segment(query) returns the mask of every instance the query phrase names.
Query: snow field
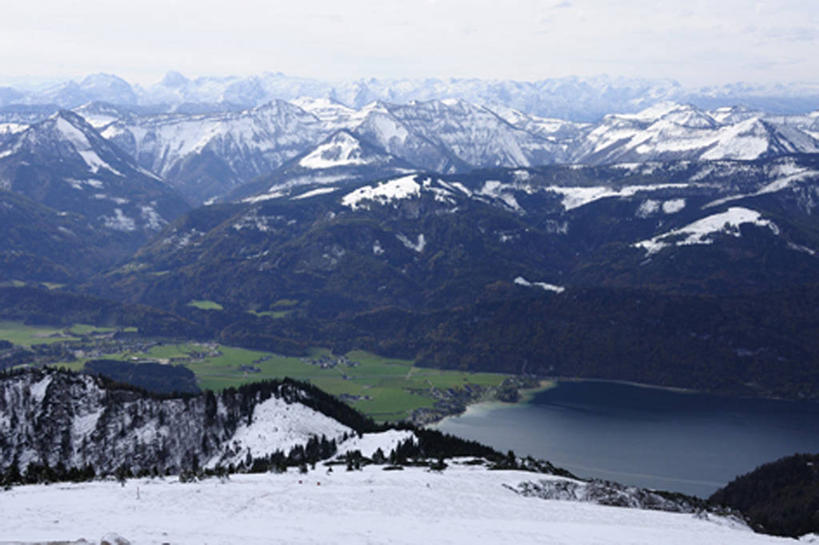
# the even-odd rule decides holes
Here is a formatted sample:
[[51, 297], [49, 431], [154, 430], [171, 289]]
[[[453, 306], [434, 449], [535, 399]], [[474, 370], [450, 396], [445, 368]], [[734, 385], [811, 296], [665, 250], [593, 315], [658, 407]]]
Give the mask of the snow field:
[[129, 480], [124, 487], [113, 481], [65, 485], [42, 485], [19, 487], [0, 493], [0, 536], [8, 540], [25, 541], [79, 539], [95, 540], [112, 531], [139, 545], [170, 543], [177, 545], [230, 545], [386, 543], [395, 544], [510, 544], [547, 543], [556, 545], [611, 544], [687, 545], [696, 543], [730, 545], [792, 542], [757, 534], [721, 518], [699, 519], [691, 515], [639, 510], [522, 497], [505, 487], [544, 476], [518, 471], [490, 471], [483, 468], [453, 465], [440, 474], [417, 468], [386, 472], [379, 466], [367, 466], [361, 471], [348, 472], [338, 465], [329, 475], [324, 468], [303, 475], [293, 471], [283, 474], [238, 475], [223, 483], [216, 479], [184, 484], [175, 480]]
[[342, 199], [342, 204], [354, 210], [363, 206], [362, 201], [375, 201], [382, 205], [390, 203], [395, 200], [411, 198], [420, 196], [421, 186], [415, 181], [416, 175], [409, 175], [404, 177], [383, 182], [375, 186], [364, 186], [346, 195]]

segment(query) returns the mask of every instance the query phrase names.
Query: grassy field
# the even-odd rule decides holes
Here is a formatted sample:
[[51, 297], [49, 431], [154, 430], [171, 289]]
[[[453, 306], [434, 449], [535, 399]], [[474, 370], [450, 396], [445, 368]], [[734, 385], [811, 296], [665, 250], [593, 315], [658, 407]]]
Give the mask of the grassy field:
[[285, 317], [293, 311], [287, 310], [281, 310], [277, 311], [247, 311], [256, 316], [263, 317], [267, 317], [275, 319], [280, 319]]
[[223, 310], [223, 306], [216, 302], [208, 300], [193, 300], [188, 303], [188, 305], [202, 310]]
[[[115, 331], [115, 328], [93, 326], [86, 324], [75, 324], [69, 327], [39, 326], [30, 326], [20, 322], [0, 321], [0, 340], [6, 340], [21, 346], [28, 346], [68, 341], [78, 341], [83, 336], [98, 333], [109, 333]], [[122, 330], [128, 332], [137, 332], [136, 328], [131, 327]]]
[[16, 345], [27, 346], [72, 340], [79, 340], [79, 338], [64, 333], [64, 328], [58, 328], [46, 326], [30, 326], [17, 322], [12, 322], [4, 321], [0, 323], [0, 340], [4, 340], [9, 341]]

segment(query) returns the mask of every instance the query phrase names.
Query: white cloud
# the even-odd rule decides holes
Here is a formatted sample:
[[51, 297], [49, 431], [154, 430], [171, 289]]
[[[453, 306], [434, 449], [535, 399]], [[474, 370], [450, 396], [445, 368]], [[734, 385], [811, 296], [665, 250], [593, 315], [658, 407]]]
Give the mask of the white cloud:
[[344, 2], [307, 0], [297, 2], [186, 0], [145, 0], [138, 2], [87, 0], [80, 3], [55, 0], [7, 3], [0, 25], [0, 67], [9, 75], [78, 75], [101, 70], [143, 80], [157, 80], [166, 70], [177, 69], [187, 74], [246, 74], [269, 70], [292, 74], [336, 79], [367, 76], [469, 76], [489, 78], [537, 79], [559, 76], [607, 73], [613, 75], [676, 78], [687, 84], [707, 84], [741, 80], [764, 83], [805, 79], [805, 75], [819, 74], [819, 57], [804, 49], [818, 39], [819, 3], [814, 0], [780, 0], [773, 2], [742, 0], [703, 1], [581, 0], [508, 0], [502, 4], [488, 0], [427, 0], [423, 2], [350, 0]]

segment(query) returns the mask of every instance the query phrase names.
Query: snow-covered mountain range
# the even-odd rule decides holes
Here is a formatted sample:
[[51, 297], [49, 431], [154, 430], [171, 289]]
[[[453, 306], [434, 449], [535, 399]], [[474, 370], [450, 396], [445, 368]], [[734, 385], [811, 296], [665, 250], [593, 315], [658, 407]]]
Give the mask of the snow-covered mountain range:
[[[337, 181], [344, 170], [374, 168], [373, 178], [403, 169], [444, 173], [465, 172], [478, 168], [527, 167], [551, 164], [596, 164], [681, 160], [752, 160], [789, 154], [819, 153], [819, 113], [782, 116], [730, 106], [707, 111], [688, 104], [660, 103], [634, 114], [608, 114], [597, 123], [580, 123], [552, 118], [543, 118], [506, 107], [494, 109], [459, 99], [416, 101], [404, 104], [377, 101], [355, 109], [331, 100], [302, 97], [292, 102], [276, 101], [248, 109], [228, 112], [152, 114], [126, 106], [90, 103], [73, 110], [105, 138], [134, 159], [141, 168], [165, 179], [193, 203], [224, 197], [243, 184], [254, 181], [275, 192], [275, 186]], [[0, 158], [8, 156], [20, 133], [49, 110], [36, 109], [0, 112]], [[368, 149], [366, 154], [352, 148]]]

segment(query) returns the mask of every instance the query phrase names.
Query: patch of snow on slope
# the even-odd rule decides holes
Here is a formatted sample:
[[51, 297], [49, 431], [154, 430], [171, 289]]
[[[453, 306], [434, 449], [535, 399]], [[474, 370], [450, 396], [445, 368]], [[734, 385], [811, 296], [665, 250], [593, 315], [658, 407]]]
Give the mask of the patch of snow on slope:
[[405, 247], [416, 252], [421, 253], [424, 249], [426, 245], [426, 240], [424, 234], [419, 234], [416, 242], [411, 241], [408, 237], [403, 234], [399, 234], [395, 236]]
[[105, 409], [103, 406], [94, 411], [81, 415], [75, 415], [75, 416], [72, 422], [72, 433], [74, 437], [85, 437], [91, 434], [95, 430], [99, 419]]
[[287, 191], [275, 189], [263, 194], [243, 199], [241, 202], [250, 203], [255, 203], [278, 198], [282, 197], [287, 195]]
[[166, 223], [153, 206], [145, 205], [140, 208], [142, 217], [145, 222], [146, 227], [151, 230], [160, 230]]
[[71, 178], [68, 178], [63, 180], [70, 185], [75, 189], [80, 190], [87, 186], [91, 187], [95, 189], [101, 189], [105, 185], [101, 181], [93, 179], [79, 180]]
[[816, 251], [808, 247], [791, 242], [789, 242], [788, 247], [793, 250], [808, 254], [809, 255], [814, 256], [816, 255]]
[[17, 134], [22, 132], [29, 128], [29, 125], [22, 124], [18, 123], [0, 123], [0, 134]]
[[561, 293], [565, 291], [565, 287], [547, 283], [543, 282], [530, 282], [523, 277], [519, 276], [514, 279], [514, 284], [525, 287], [539, 287], [546, 291], [551, 291], [557, 293]]
[[485, 182], [483, 186], [478, 194], [499, 200], [512, 209], [516, 211], [521, 211], [522, 209], [511, 191], [517, 187], [497, 181], [490, 180]]
[[122, 177], [122, 173], [118, 171], [102, 160], [96, 152], [92, 150], [78, 150], [78, 152], [93, 173], [97, 173], [102, 168], [110, 171]]
[[454, 205], [456, 202], [453, 198], [453, 192], [452, 187], [440, 180], [436, 180], [438, 186], [433, 185], [433, 180], [430, 178], [425, 178], [422, 183], [422, 189], [424, 192], [433, 193], [435, 202], [441, 202]]
[[364, 186], [346, 195], [342, 199], [342, 205], [349, 207], [354, 210], [362, 207], [367, 208], [361, 203], [365, 201], [373, 201], [379, 204], [385, 205], [397, 200], [407, 199], [420, 196], [421, 189], [421, 185], [415, 181], [416, 175], [411, 175], [379, 183], [377, 186]]
[[104, 216], [103, 218], [105, 227], [114, 230], [126, 232], [135, 231], [136, 227], [135, 221], [131, 218], [125, 215], [120, 208], [115, 208], [114, 212], [114, 216]]
[[360, 451], [363, 456], [370, 458], [380, 448], [385, 456], [389, 456], [390, 452], [395, 449], [398, 444], [404, 442], [408, 439], [416, 440], [414, 432], [406, 430], [388, 430], [383, 432], [362, 434], [362, 437], [355, 436], [339, 445], [338, 450], [338, 455], [342, 455], [354, 451]]
[[321, 195], [333, 192], [339, 188], [330, 186], [332, 187], [327, 187], [317, 188], [306, 192], [296, 196], [292, 197], [291, 200], [299, 200]]
[[754, 118], [726, 127], [718, 132], [714, 145], [710, 149], [701, 155], [701, 160], [737, 159], [750, 160], [758, 158], [768, 150], [770, 143], [767, 132], [758, 119]]
[[439, 184], [449, 189], [456, 189], [460, 191], [467, 196], [472, 196], [472, 192], [461, 183], [459, 182], [445, 182], [441, 180]]
[[633, 196], [639, 192], [648, 191], [656, 191], [666, 189], [679, 189], [689, 187], [690, 184], [676, 183], [668, 183], [666, 184], [644, 185], [627, 186], [617, 189], [603, 186], [581, 187], [550, 186], [545, 189], [563, 196], [562, 203], [563, 207], [568, 211], [585, 205], [600, 199], [612, 197], [624, 198]]
[[42, 402], [45, 397], [48, 386], [52, 383], [52, 375], [47, 375], [36, 383], [30, 387], [30, 393], [32, 402], [35, 406], [39, 406]]
[[644, 122], [652, 122], [665, 116], [676, 110], [685, 108], [685, 106], [671, 101], [664, 101], [652, 105], [636, 113], [616, 114], [612, 114], [613, 117]]
[[245, 460], [249, 452], [253, 457], [267, 456], [281, 449], [286, 455], [294, 446], [306, 444], [311, 437], [324, 435], [330, 440], [338, 440], [346, 433], [353, 433], [350, 428], [310, 408], [298, 403], [290, 404], [276, 397], [272, 397], [255, 407], [250, 424], [244, 423], [240, 425], [231, 439], [231, 446], [230, 450], [214, 457], [209, 461], [208, 466], [235, 464]]
[[722, 522], [727, 519], [563, 501], [549, 501], [523, 496], [512, 491], [520, 482], [545, 477], [521, 471], [497, 471], [454, 465], [439, 473], [409, 466], [403, 471], [384, 471], [379, 466], [367, 466], [361, 471], [312, 471], [304, 476], [296, 472], [234, 475], [224, 484], [215, 479], [194, 483], [179, 483], [176, 479], [130, 480], [123, 486], [114, 481], [96, 481], [74, 484], [18, 486], [0, 495], [0, 533], [4, 540], [23, 542], [63, 541], [81, 536], [92, 539], [113, 531], [135, 544], [214, 545], [267, 545], [273, 542], [300, 545], [324, 543], [351, 545], [378, 543], [405, 545], [422, 543], [498, 545], [548, 543], [554, 545], [689, 545], [693, 543], [729, 545], [766, 545], [794, 543], [794, 540], [759, 534]]
[[122, 197], [113, 197], [109, 195], [102, 193], [97, 193], [93, 195], [93, 199], [100, 200], [109, 200], [119, 205], [123, 205], [131, 202], [127, 199]]
[[240, 231], [243, 229], [254, 229], [263, 232], [268, 232], [274, 229], [277, 224], [280, 225], [287, 223], [288, 221], [284, 216], [276, 215], [259, 215], [258, 210], [252, 210], [243, 216], [232, 226], [234, 230]]
[[362, 157], [363, 151], [358, 141], [353, 137], [346, 133], [339, 133], [335, 138], [319, 146], [313, 151], [299, 161], [299, 165], [305, 168], [318, 169], [322, 169], [343, 166], [365, 165], [369, 162]]
[[652, 199], [647, 199], [641, 203], [635, 215], [641, 218], [646, 218], [658, 212], [660, 207], [660, 202]]
[[685, 208], [686, 204], [686, 199], [671, 199], [663, 202], [662, 207], [664, 214], [673, 214], [678, 212]]
[[750, 224], [769, 228], [777, 235], [780, 229], [770, 220], [763, 219], [759, 212], [741, 207], [731, 207], [727, 211], [700, 219], [684, 227], [659, 235], [647, 240], [637, 242], [633, 246], [644, 249], [647, 255], [656, 253], [667, 247], [674, 245], [678, 246], [713, 243], [711, 235], [719, 233], [727, 234], [736, 237], [740, 237], [740, 226], [744, 224]]

